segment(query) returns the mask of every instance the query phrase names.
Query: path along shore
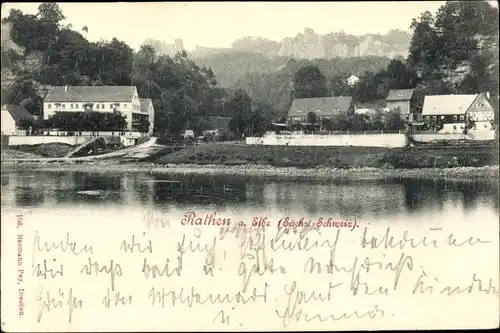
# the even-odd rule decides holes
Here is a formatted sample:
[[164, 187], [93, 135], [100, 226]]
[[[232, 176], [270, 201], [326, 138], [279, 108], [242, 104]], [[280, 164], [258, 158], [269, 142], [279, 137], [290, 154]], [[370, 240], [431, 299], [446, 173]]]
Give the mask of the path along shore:
[[223, 175], [260, 176], [276, 178], [308, 178], [331, 179], [376, 179], [399, 178], [434, 179], [438, 178], [464, 180], [491, 179], [498, 182], [499, 172], [499, 166], [473, 167], [438, 168], [400, 169], [368, 168], [339, 169], [323, 167], [313, 168], [279, 167], [260, 165], [217, 165], [169, 164], [161, 165], [153, 163], [138, 162], [122, 163], [111, 161], [92, 161], [76, 163], [68, 162], [12, 161], [2, 161], [2, 172], [29, 170], [43, 171], [92, 172], [163, 174], [210, 175], [216, 176]]

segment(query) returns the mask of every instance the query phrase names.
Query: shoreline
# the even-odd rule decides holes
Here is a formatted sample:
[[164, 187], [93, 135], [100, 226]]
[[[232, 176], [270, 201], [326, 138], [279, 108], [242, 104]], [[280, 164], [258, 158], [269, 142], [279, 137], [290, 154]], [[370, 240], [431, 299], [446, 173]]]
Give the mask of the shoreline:
[[2, 162], [2, 171], [12, 171], [33, 170], [51, 172], [96, 172], [163, 174], [205, 175], [220, 176], [226, 175], [233, 176], [268, 177], [277, 178], [336, 179], [369, 179], [406, 178], [429, 179], [452, 179], [464, 181], [482, 179], [499, 179], [499, 166], [495, 165], [483, 167], [424, 168], [412, 169], [359, 168], [343, 169], [324, 167], [313, 168], [279, 167], [260, 165], [228, 165], [216, 164], [208, 165], [186, 164], [159, 164], [144, 162], [114, 163], [110, 161], [79, 163], [63, 162], [59, 163], [35, 162], [20, 162], [14, 163], [7, 160]]

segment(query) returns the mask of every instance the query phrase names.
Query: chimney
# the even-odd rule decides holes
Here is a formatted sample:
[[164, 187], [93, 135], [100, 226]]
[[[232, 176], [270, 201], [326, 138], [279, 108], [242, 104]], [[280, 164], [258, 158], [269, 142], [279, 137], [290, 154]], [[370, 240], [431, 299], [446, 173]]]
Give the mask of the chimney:
[[68, 86], [66, 84], [65, 86], [65, 90], [64, 88], [65, 92], [68, 90]]
[[490, 99], [490, 92], [488, 92], [490, 91], [486, 92], [486, 95], [487, 99]]

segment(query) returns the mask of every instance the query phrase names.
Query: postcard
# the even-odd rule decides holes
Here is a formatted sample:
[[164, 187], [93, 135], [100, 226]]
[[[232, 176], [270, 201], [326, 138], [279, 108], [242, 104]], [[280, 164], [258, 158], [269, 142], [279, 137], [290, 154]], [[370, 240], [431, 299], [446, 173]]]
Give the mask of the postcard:
[[491, 328], [499, 327], [499, 294], [498, 41], [498, 4], [491, 2], [320, 2], [58, 3], [2, 3], [1, 326], [5, 332], [235, 331], [406, 330]]

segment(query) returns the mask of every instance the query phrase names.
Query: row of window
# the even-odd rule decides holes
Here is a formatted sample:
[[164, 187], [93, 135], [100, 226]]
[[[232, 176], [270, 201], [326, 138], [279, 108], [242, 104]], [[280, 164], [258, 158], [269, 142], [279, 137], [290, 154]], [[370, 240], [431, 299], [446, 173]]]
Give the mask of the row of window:
[[[101, 104], [97, 103], [92, 105], [94, 105], [96, 109], [105, 109], [106, 107], [104, 103]], [[80, 108], [80, 104], [75, 104], [71, 103], [70, 105], [69, 103], [69, 109], [78, 109]], [[62, 109], [66, 109], [66, 104], [64, 103], [54, 103], [55, 107], [56, 107], [60, 106]], [[109, 104], [109, 108], [113, 109], [115, 106], [119, 108], [119, 104], [118, 103], [116, 104]], [[128, 108], [128, 104], [124, 102], [123, 106], [126, 110]], [[50, 109], [52, 108], [52, 104], [47, 104], [47, 108]], [[139, 105], [133, 105], [134, 109], [139, 109]], [[93, 103], [86, 103], [82, 104], [82, 107], [87, 104], [91, 104]]]
[[[426, 115], [428, 116], [424, 116], [424, 119], [429, 120], [437, 120], [437, 116], [430, 116]], [[464, 120], [465, 118], [465, 116], [464, 115], [460, 115], [458, 118], [457, 115], [454, 115], [453, 118], [455, 120]], [[440, 119], [445, 119], [445, 116], [440, 116]]]
[[[295, 111], [298, 113], [302, 113], [305, 111], [301, 109], [299, 109]], [[312, 112], [318, 113], [319, 112], [324, 112], [320, 109], [317, 109]], [[338, 112], [341, 110], [339, 109], [332, 109], [332, 112]]]
[[[127, 115], [128, 114], [122, 113], [121, 113], [124, 118], [127, 119], [128, 118]], [[58, 110], [54, 111], [54, 113], [63, 112], [61, 111], [56, 111]]]

